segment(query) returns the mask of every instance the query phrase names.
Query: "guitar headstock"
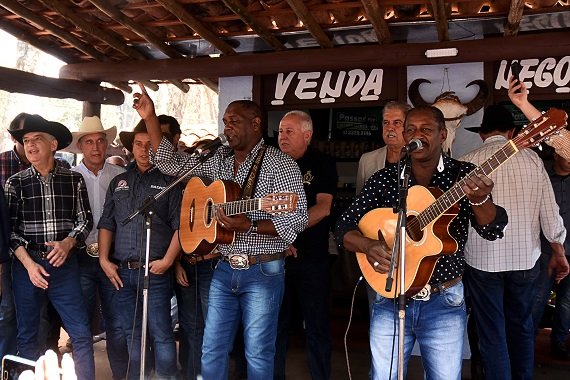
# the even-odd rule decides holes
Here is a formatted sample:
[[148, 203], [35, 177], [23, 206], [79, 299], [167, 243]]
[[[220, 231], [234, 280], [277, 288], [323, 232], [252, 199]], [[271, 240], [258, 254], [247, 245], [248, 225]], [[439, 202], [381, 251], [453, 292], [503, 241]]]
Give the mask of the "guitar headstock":
[[518, 149], [526, 148], [535, 146], [551, 136], [558, 133], [558, 131], [566, 126], [568, 115], [563, 110], [552, 108], [540, 116], [526, 127], [522, 129], [518, 135], [511, 140], [516, 145]]
[[261, 206], [261, 210], [271, 214], [289, 213], [295, 211], [297, 207], [298, 198], [298, 194], [294, 193], [272, 193], [262, 198]]

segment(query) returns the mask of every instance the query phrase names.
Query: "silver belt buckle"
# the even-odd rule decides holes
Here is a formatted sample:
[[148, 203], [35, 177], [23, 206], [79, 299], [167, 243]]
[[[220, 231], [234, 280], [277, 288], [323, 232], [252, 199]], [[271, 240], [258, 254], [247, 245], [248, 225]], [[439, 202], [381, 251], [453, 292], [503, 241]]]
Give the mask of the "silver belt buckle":
[[431, 286], [428, 284], [426, 284], [417, 294], [411, 297], [413, 299], [419, 301], [427, 301], [430, 299], [431, 291]]
[[237, 270], [245, 270], [249, 268], [249, 264], [248, 255], [246, 254], [231, 254], [229, 255], [228, 256], [228, 261], [229, 263], [231, 268]]
[[86, 246], [86, 252], [89, 256], [97, 258], [99, 257], [99, 254], [98, 243], [91, 243]]

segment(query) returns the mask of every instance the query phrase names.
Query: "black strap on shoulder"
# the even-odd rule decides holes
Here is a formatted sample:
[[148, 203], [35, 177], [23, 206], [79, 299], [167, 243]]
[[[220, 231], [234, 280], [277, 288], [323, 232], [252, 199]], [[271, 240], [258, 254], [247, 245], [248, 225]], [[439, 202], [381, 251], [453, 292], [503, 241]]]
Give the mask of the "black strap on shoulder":
[[248, 199], [252, 198], [257, 182], [259, 175], [259, 171], [266, 149], [267, 145], [263, 144], [259, 150], [254, 160], [242, 189], [241, 198], [244, 199]]

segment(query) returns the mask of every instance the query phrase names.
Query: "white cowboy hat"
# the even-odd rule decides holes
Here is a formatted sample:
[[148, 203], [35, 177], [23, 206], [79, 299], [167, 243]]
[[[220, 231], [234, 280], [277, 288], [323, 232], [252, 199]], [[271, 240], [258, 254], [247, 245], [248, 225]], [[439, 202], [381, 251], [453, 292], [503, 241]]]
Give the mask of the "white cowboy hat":
[[102, 133], [106, 134], [107, 140], [109, 144], [113, 142], [117, 134], [117, 130], [115, 126], [105, 130], [98, 116], [92, 116], [90, 117], [85, 117], [82, 122], [78, 132], [72, 132], [73, 140], [71, 144], [64, 150], [72, 153], [81, 153], [77, 146], [78, 141], [84, 136], [89, 134], [98, 133]]

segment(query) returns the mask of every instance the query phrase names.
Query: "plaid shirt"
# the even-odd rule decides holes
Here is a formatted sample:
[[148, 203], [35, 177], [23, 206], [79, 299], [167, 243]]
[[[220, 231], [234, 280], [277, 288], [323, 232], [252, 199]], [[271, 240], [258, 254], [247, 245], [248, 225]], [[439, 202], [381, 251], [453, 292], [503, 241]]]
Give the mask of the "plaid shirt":
[[[7, 151], [0, 153], [0, 186], [4, 186], [8, 178], [15, 174], [20, 172], [30, 167], [30, 164], [23, 162], [17, 154], [14, 147], [12, 150]], [[70, 167], [67, 161], [62, 161], [56, 158], [56, 164], [60, 165], [64, 167], [68, 168]]]
[[33, 166], [10, 177], [5, 184], [5, 191], [7, 199], [12, 230], [10, 238], [10, 245], [12, 252], [17, 248], [29, 242], [33, 242], [40, 245], [49, 241], [60, 241], [69, 236], [75, 238], [79, 244], [85, 241], [92, 227], [93, 223], [85, 181], [81, 175], [70, 170], [56, 165], [53, 171], [45, 179], [38, 173]]
[[[299, 195], [296, 211], [287, 214], [271, 215], [263, 211], [256, 211], [248, 214], [248, 218], [254, 220], [271, 219], [279, 236], [272, 236], [264, 234], [255, 234], [237, 233], [233, 244], [226, 245], [222, 244], [218, 246], [221, 253], [225, 255], [232, 253], [245, 253], [253, 255], [278, 253], [285, 250], [305, 228], [308, 222], [307, 205], [300, 169], [293, 159], [272, 146], [268, 145], [258, 174], [258, 178], [253, 197], [258, 198], [277, 192], [293, 192]], [[265, 142], [261, 140], [250, 152], [234, 176], [234, 151], [225, 146], [220, 147], [213, 156], [193, 171], [194, 175], [201, 176], [211, 179], [231, 180], [241, 185], [245, 182], [257, 153]], [[156, 155], [156, 163], [162, 172], [172, 175], [179, 175], [179, 169], [189, 169], [198, 162], [198, 157], [190, 157], [186, 154], [176, 153], [167, 139], [163, 137]]]

